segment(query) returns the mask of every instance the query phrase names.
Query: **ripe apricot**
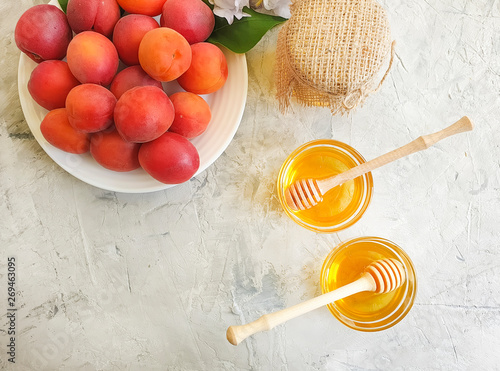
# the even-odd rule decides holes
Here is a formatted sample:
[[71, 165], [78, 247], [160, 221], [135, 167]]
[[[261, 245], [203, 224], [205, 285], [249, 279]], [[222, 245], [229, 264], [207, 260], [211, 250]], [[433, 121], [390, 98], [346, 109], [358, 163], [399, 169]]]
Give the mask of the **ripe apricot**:
[[80, 83], [72, 74], [66, 62], [58, 60], [50, 60], [42, 62], [35, 67], [32, 72], [28, 84], [28, 90], [33, 99], [41, 106], [49, 111], [58, 108], [64, 108], [66, 98], [71, 89]]
[[113, 115], [115, 106], [117, 101], [115, 96], [107, 89], [100, 85], [94, 84], [83, 84], [77, 86], [70, 91], [66, 99], [66, 107], [69, 121], [72, 126], [76, 129], [84, 132], [91, 133], [103, 130], [109, 127], [113, 124]]
[[156, 80], [151, 77], [142, 69], [140, 65], [128, 67], [117, 73], [110, 86], [110, 90], [118, 100], [124, 92], [132, 88], [140, 86], [155, 86], [161, 89], [163, 89], [161, 82]]
[[84, 1], [78, 0], [69, 0], [67, 4], [67, 15], [68, 21], [72, 29], [76, 34], [85, 31], [92, 30], [102, 34], [107, 37], [111, 37], [115, 25], [120, 18], [120, 10], [116, 0], [88, 0]]
[[161, 136], [153, 141], [142, 144], [139, 153], [139, 161], [142, 168], [154, 178], [159, 181], [168, 184], [177, 184], [182, 183], [190, 179], [196, 172], [199, 168], [200, 161], [199, 154], [195, 146], [186, 138], [178, 134], [170, 132], [166, 132]]
[[182, 34], [190, 44], [206, 41], [214, 29], [215, 21], [214, 12], [201, 0], [167, 0], [163, 6], [160, 21], [161, 26], [171, 28]]
[[129, 66], [138, 65], [139, 61], [138, 53], [140, 42], [146, 33], [151, 30], [159, 27], [158, 22], [153, 18], [149, 16], [137, 14], [130, 14], [123, 17], [116, 23], [113, 34], [113, 42], [116, 48], [122, 62]]
[[153, 86], [143, 86], [130, 89], [123, 94], [118, 101], [115, 108], [114, 115], [115, 126], [124, 139], [130, 142], [142, 143], [154, 140], [168, 130], [172, 123], [174, 118], [174, 108], [172, 103], [166, 93], [160, 88]]
[[76, 130], [69, 123], [67, 112], [65, 108], [59, 108], [54, 110], [49, 111], [41, 122], [40, 127], [41, 133], [48, 142], [55, 147], [69, 153], [80, 154], [88, 152], [90, 145], [90, 135], [86, 133]]
[[58, 59], [63, 59], [66, 54], [67, 47], [72, 37], [72, 32], [65, 13], [55, 6], [48, 4], [40, 4], [30, 8], [23, 13], [16, 24], [14, 36], [17, 47], [30, 58], [37, 63], [47, 60]]
[[175, 113], [175, 117], [169, 131], [177, 133], [189, 139], [191, 139], [202, 134], [206, 129], [211, 119], [211, 112], [210, 107], [206, 101], [201, 97], [193, 93], [187, 92], [179, 92], [169, 96], [174, 106]]
[[67, 62], [70, 69], [74, 76], [82, 83], [93, 83], [106, 86], [110, 84], [117, 71], [119, 62], [118, 54], [115, 47], [111, 41], [101, 34], [93, 31], [85, 31], [76, 35], [69, 44], [67, 52]]
[[190, 66], [186, 72], [180, 76], [177, 80], [179, 84], [184, 90], [197, 94], [210, 94], [220, 89], [226, 82], [228, 74], [228, 68], [226, 59], [224, 54], [216, 45], [205, 42], [195, 44], [191, 45], [192, 53], [192, 61]]
[[97, 133], [92, 134], [90, 142], [90, 151], [93, 158], [102, 166], [110, 170], [121, 172], [126, 172], [134, 170], [140, 167], [138, 155], [140, 144], [136, 143], [132, 143], [124, 140], [114, 127], [108, 129]]
[[189, 69], [191, 64], [192, 54], [191, 47], [185, 38], [175, 30], [162, 27], [147, 32], [144, 36], [139, 47], [139, 60], [142, 67], [149, 75], [159, 81], [168, 82], [176, 79]]
[[163, 5], [166, 0], [117, 0], [119, 5], [127, 12], [133, 14], [141, 14], [151, 16], [155, 16], [160, 15]]

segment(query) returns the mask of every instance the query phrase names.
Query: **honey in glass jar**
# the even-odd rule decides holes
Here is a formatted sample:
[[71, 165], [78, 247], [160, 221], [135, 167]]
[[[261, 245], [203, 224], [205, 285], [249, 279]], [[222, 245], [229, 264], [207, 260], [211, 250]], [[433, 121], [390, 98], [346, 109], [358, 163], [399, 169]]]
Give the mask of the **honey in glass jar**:
[[328, 307], [332, 314], [340, 321], [349, 327], [362, 331], [378, 331], [391, 327], [403, 319], [411, 308], [415, 299], [417, 284], [414, 267], [410, 259], [404, 251], [394, 243], [386, 239], [375, 237], [362, 237], [345, 242], [336, 247], [326, 258], [321, 271], [321, 287], [323, 293], [329, 292], [354, 281], [361, 277], [366, 267], [374, 261], [386, 258], [393, 258], [402, 263], [406, 272], [406, 281], [401, 287], [389, 293], [379, 294], [372, 292], [361, 292], [332, 303]]
[[351, 226], [362, 216], [369, 204], [372, 196], [373, 180], [371, 173], [367, 173], [334, 188], [325, 194], [321, 202], [309, 209], [294, 211], [287, 204], [285, 198], [285, 190], [295, 181], [308, 178], [322, 178], [332, 176], [343, 172], [366, 161], [356, 150], [346, 144], [338, 141], [324, 139], [326, 140], [316, 140], [305, 144], [294, 151], [285, 161], [280, 170], [277, 183], [278, 195], [281, 204], [287, 215], [298, 224], [317, 232], [335, 232]]

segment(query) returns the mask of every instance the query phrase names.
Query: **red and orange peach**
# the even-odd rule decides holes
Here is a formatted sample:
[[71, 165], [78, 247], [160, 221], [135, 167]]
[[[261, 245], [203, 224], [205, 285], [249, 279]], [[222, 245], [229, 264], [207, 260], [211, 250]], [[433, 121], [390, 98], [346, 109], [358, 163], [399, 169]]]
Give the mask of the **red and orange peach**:
[[137, 14], [129, 14], [120, 19], [115, 26], [113, 36], [113, 42], [118, 52], [120, 58], [122, 62], [129, 66], [138, 65], [139, 61], [138, 52], [140, 43], [147, 32], [151, 30], [159, 27], [158, 22], [153, 18], [149, 16]]
[[85, 31], [76, 35], [69, 44], [67, 52], [67, 60], [69, 68], [75, 77], [82, 83], [92, 83], [106, 86], [110, 84], [117, 71], [119, 63], [118, 54], [115, 47], [111, 41], [101, 34], [94, 31]]
[[200, 161], [199, 154], [195, 146], [186, 138], [178, 134], [170, 132], [167, 132], [158, 138], [147, 143], [142, 144], [139, 153], [139, 161], [142, 168], [154, 178], [159, 181], [168, 184], [177, 184], [182, 183], [190, 179], [196, 172], [199, 168]]
[[121, 172], [126, 172], [134, 170], [140, 167], [138, 156], [139, 149], [141, 145], [137, 143], [132, 143], [124, 140], [114, 127], [108, 129], [98, 133], [92, 134], [90, 144], [90, 152], [93, 158], [102, 166], [110, 170]]
[[141, 14], [151, 16], [155, 16], [160, 15], [163, 5], [166, 0], [117, 0], [119, 5], [127, 12], [133, 14]]
[[201, 97], [193, 93], [187, 92], [178, 92], [171, 95], [170, 98], [174, 106], [175, 113], [175, 117], [169, 131], [177, 133], [189, 139], [191, 139], [200, 135], [205, 131], [211, 119], [211, 112], [209, 104]]
[[191, 47], [185, 38], [175, 30], [169, 28], [161, 27], [147, 32], [144, 36], [139, 47], [139, 60], [142, 67], [149, 75], [159, 81], [168, 82], [176, 79], [184, 73], [191, 66], [192, 54]]
[[32, 72], [28, 84], [28, 90], [33, 99], [41, 106], [48, 110], [65, 107], [66, 98], [69, 92], [76, 86], [80, 84], [78, 80], [73, 76], [66, 62], [59, 60], [49, 60], [42, 62], [35, 67]]
[[65, 108], [60, 108], [49, 111], [41, 122], [40, 127], [41, 132], [45, 139], [52, 145], [66, 152], [77, 154], [80, 154], [88, 152], [90, 147], [90, 135], [74, 129], [72, 125], [69, 122], [67, 112]]
[[114, 120], [117, 130], [124, 139], [130, 142], [143, 143], [156, 139], [168, 130], [172, 123], [174, 118], [174, 108], [172, 103], [166, 93], [160, 88], [153, 86], [143, 86], [133, 88], [122, 94], [116, 105], [114, 113]]
[[161, 26], [171, 28], [175, 30], [185, 37], [187, 41], [191, 44], [202, 42], [208, 39], [214, 28], [215, 22], [215, 18], [211, 9], [201, 0], [167, 0], [163, 6], [160, 21]]
[[228, 75], [228, 68], [226, 59], [224, 54], [216, 45], [204, 42], [191, 45], [192, 53], [192, 61], [187, 71], [176, 80], [184, 90], [197, 94], [210, 94], [220, 89], [226, 82]]
[[109, 127], [113, 124], [113, 115], [117, 100], [115, 96], [107, 89], [101, 85], [93, 84], [81, 84], [72, 89], [69, 93], [66, 99], [66, 108], [70, 124], [77, 130], [89, 133], [97, 132], [105, 129]]
[[72, 29], [76, 33], [93, 30], [107, 37], [111, 37], [115, 25], [120, 18], [120, 9], [116, 0], [88, 0], [84, 1], [78, 0], [69, 0], [67, 4], [67, 10], [66, 12], [68, 21]]
[[59, 60], [65, 57], [67, 48], [72, 38], [72, 32], [67, 20], [65, 13], [55, 6], [48, 4], [41, 4], [32, 7], [25, 11], [21, 16], [16, 25], [14, 36], [17, 47], [30, 58], [37, 63], [47, 60]]
[[123, 93], [132, 88], [140, 86], [155, 86], [161, 89], [163, 89], [161, 82], [156, 80], [151, 77], [142, 69], [140, 65], [136, 65], [128, 67], [117, 73], [112, 82], [110, 86], [110, 91], [119, 99]]

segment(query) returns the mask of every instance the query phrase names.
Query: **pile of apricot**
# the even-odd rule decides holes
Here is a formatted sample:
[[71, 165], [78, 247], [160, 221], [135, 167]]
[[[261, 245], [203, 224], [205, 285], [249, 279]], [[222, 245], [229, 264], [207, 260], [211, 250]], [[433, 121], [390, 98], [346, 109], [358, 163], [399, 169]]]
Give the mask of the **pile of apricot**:
[[[228, 74], [227, 62], [223, 53], [218, 47], [206, 41], [214, 27], [214, 16], [210, 8], [201, 0], [69, 0], [66, 13], [57, 7], [49, 4], [37, 5], [29, 9], [20, 17], [15, 30], [15, 41], [20, 50], [37, 63], [28, 81], [28, 89], [34, 101], [48, 111], [40, 126], [44, 138], [52, 145], [66, 152], [78, 154], [89, 152], [99, 165], [114, 171], [131, 171], [141, 167], [158, 181], [169, 184], [181, 183], [190, 179], [199, 168], [199, 154], [190, 140], [205, 131], [211, 119], [210, 107], [202, 95], [214, 93], [225, 84]], [[167, 96], [162, 84], [175, 80], [183, 90]]]

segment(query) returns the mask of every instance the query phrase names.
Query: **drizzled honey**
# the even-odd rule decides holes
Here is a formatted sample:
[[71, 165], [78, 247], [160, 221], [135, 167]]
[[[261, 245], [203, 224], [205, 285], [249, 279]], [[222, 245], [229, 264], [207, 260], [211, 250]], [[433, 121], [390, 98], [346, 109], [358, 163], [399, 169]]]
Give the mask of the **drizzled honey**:
[[284, 164], [278, 180], [280, 199], [285, 210], [290, 217], [307, 228], [322, 232], [331, 232], [345, 228], [359, 219], [369, 203], [371, 197], [372, 183], [372, 177], [369, 173], [336, 187], [325, 194], [322, 202], [307, 210], [292, 211], [283, 201], [282, 192], [297, 180], [308, 178], [323, 178], [338, 174], [363, 162], [363, 158], [352, 148], [341, 142], [330, 140], [321, 140], [308, 143], [295, 151]]
[[377, 331], [391, 326], [399, 321], [408, 311], [412, 305], [416, 289], [415, 275], [412, 263], [403, 251], [395, 244], [387, 240], [374, 237], [366, 237], [354, 240], [338, 247], [326, 259], [321, 272], [321, 286], [323, 292], [329, 292], [354, 281], [361, 276], [368, 265], [377, 260], [385, 258], [393, 258], [402, 262], [407, 271], [407, 281], [399, 288], [389, 293], [381, 294], [370, 292], [362, 292], [337, 301], [329, 306], [330, 311], [342, 322], [348, 326], [363, 331]]

